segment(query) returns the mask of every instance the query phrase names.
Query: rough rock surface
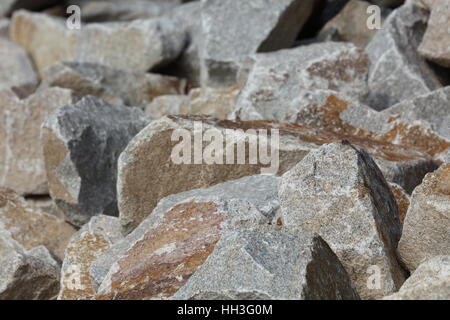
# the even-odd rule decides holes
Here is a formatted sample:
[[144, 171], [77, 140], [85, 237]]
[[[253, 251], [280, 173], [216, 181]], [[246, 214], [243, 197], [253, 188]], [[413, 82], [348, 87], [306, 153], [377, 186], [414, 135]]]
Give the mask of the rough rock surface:
[[247, 1], [233, 0], [226, 1], [218, 0], [208, 0], [202, 2], [201, 20], [202, 24], [202, 37], [200, 53], [201, 61], [201, 76], [202, 84], [214, 87], [229, 86], [236, 84], [237, 74], [242, 58], [257, 52], [266, 52], [291, 47], [298, 33], [310, 15], [314, 5], [314, 1], [308, 0], [251, 0]]
[[55, 88], [51, 88], [36, 92], [35, 94], [25, 99], [21, 99], [11, 90], [0, 90], [0, 185], [6, 187], [13, 189], [21, 194], [31, 195], [43, 195], [48, 194], [47, 180], [40, 139], [40, 129], [42, 124], [48, 116], [58, 108], [67, 104], [74, 103], [77, 99], [70, 90]]
[[0, 230], [0, 300], [47, 300], [55, 297], [59, 289], [59, 267], [46, 248], [41, 246], [26, 251], [14, 240], [10, 236], [8, 232]]
[[227, 118], [227, 117], [232, 111], [234, 109], [238, 94], [240, 93], [240, 89], [237, 85], [233, 87], [216, 89], [210, 88], [200, 88], [191, 90], [189, 94], [190, 100], [189, 108], [185, 112], [186, 114], [203, 115], [213, 116], [214, 117], [222, 120]]
[[391, 191], [395, 199], [397, 204], [400, 223], [402, 225], [404, 224], [404, 220], [405, 220], [410, 203], [410, 197], [404, 189], [400, 186], [394, 183], [389, 182], [389, 186]]
[[[283, 175], [280, 187], [281, 214], [284, 226], [291, 228], [302, 228], [320, 234], [340, 259], [362, 298], [369, 299], [380, 298], [399, 289], [405, 278], [404, 272], [398, 263], [395, 252], [401, 233], [397, 204], [380, 170], [366, 152], [345, 143], [341, 144], [336, 143], [325, 145], [309, 154], [295, 167]], [[381, 273], [380, 286], [369, 286], [371, 274], [370, 270], [374, 265]]]
[[65, 214], [68, 221], [75, 225], [80, 226], [89, 221], [90, 217], [100, 214], [113, 215], [118, 215], [116, 195], [116, 181], [117, 159], [130, 140], [143, 128], [149, 123], [149, 119], [141, 109], [109, 104], [93, 97], [86, 97], [75, 104], [65, 106], [50, 116], [43, 125], [42, 134], [42, 141], [50, 194], [58, 206]]
[[87, 63], [67, 62], [62, 62], [54, 65], [46, 70], [42, 79], [50, 86], [72, 89], [80, 96], [92, 95], [111, 103], [116, 104], [124, 104], [129, 106], [144, 107], [156, 97], [161, 95], [178, 94], [183, 94], [186, 89], [186, 81], [172, 77], [149, 73], [139, 72], [130, 72], [114, 69], [103, 65]]
[[386, 300], [450, 300], [450, 256], [437, 256], [421, 264], [416, 270], [405, 282], [399, 292], [384, 298]]
[[118, 218], [109, 216], [100, 215], [91, 218], [89, 222], [83, 226], [71, 240], [66, 250], [66, 253], [62, 267], [61, 276], [61, 288], [58, 296], [58, 300], [84, 300], [94, 298], [97, 288], [96, 284], [90, 275], [90, 268], [95, 259], [111, 247], [111, 246], [122, 238], [120, 231], [120, 224]]
[[446, 0], [435, 0], [431, 7], [431, 13], [428, 22], [426, 32], [418, 49], [421, 55], [427, 59], [437, 63], [438, 64], [448, 68], [450, 67], [450, 39], [449, 35], [450, 25], [450, 3]]
[[1, 17], [0, 18], [0, 37], [7, 39], [9, 39], [9, 29], [10, 21], [9, 19], [5, 19]]
[[406, 4], [396, 10], [388, 17], [383, 25], [383, 29], [378, 32], [366, 48], [371, 64], [368, 82], [370, 90], [368, 104], [376, 110], [383, 110], [405, 99], [425, 94], [443, 86], [430, 67], [417, 51], [425, 31], [429, 13], [410, 2]]
[[0, 229], [9, 231], [12, 237], [16, 241], [27, 250], [31, 249], [37, 246], [42, 245], [46, 247], [50, 252], [62, 261], [64, 258], [64, 251], [69, 240], [76, 230], [63, 220], [49, 214], [45, 213], [38, 209], [28, 205], [26, 201], [13, 191], [8, 189], [0, 188]]
[[[139, 71], [144, 72], [164, 64], [177, 58], [185, 44], [185, 32], [173, 22], [165, 18], [144, 20], [135, 20], [129, 23], [122, 23], [90, 24], [79, 30], [71, 30], [66, 27], [64, 21], [41, 13], [31, 13], [24, 11], [18, 11], [12, 16], [10, 36], [12, 40], [20, 45], [29, 53], [41, 75], [47, 67], [62, 61], [73, 61], [103, 64], [115, 68], [130, 71]], [[123, 59], [124, 55], [128, 59]]]
[[409, 270], [413, 271], [424, 261], [438, 255], [450, 255], [450, 180], [450, 164], [443, 164], [437, 171], [427, 174], [421, 185], [416, 188], [413, 193], [403, 229], [402, 237], [398, 247], [398, 252], [401, 259]]
[[359, 300], [359, 297], [342, 265], [324, 240], [318, 235], [311, 235], [301, 230], [245, 230], [232, 232], [221, 239], [217, 244], [213, 252], [202, 266], [175, 295], [173, 299], [228, 300], [237, 299], [252, 300], [267, 299], [300, 300]]
[[288, 117], [312, 101], [316, 95], [320, 94], [324, 91], [338, 92], [353, 100], [364, 100], [368, 92], [367, 85], [368, 57], [351, 43], [344, 43], [326, 42], [270, 53], [253, 55], [249, 63], [247, 80], [238, 98], [234, 118], [245, 120], [255, 120], [268, 119], [286, 121]]
[[0, 90], [12, 88], [16, 88], [31, 91], [37, 87], [38, 79], [33, 66], [26, 52], [17, 45], [4, 38], [0, 37]]
[[171, 115], [184, 114], [186, 110], [188, 110], [190, 102], [189, 96], [185, 95], [160, 95], [162, 96], [155, 97], [150, 104], [145, 107], [145, 112], [154, 119], [158, 119], [162, 117], [167, 115]]

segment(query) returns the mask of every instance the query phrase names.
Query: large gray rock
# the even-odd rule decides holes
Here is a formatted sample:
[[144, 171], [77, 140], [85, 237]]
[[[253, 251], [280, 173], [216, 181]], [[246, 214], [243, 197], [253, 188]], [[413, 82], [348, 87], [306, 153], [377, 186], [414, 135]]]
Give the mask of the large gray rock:
[[217, 244], [213, 252], [202, 266], [175, 295], [173, 299], [228, 300], [236, 299], [241, 300], [275, 300], [279, 299], [288, 300], [356, 300], [360, 299], [343, 266], [324, 240], [318, 235], [312, 235], [302, 230], [281, 230], [244, 230], [231, 232], [222, 238]]
[[14, 43], [4, 38], [0, 37], [0, 90], [6, 89], [15, 88], [31, 92], [37, 87], [39, 81], [31, 61], [24, 50]]
[[367, 83], [368, 63], [367, 55], [358, 49], [353, 44], [347, 43], [326, 42], [270, 53], [252, 55], [247, 68], [249, 69], [246, 83], [242, 89], [237, 101], [234, 113], [229, 117], [244, 120], [258, 120], [265, 119], [286, 121], [299, 110], [306, 105], [310, 104], [325, 92], [332, 92], [339, 93], [352, 100], [364, 100], [368, 93]]
[[0, 4], [0, 17], [10, 15], [14, 10], [23, 9], [34, 10], [38, 10], [46, 7], [55, 4], [61, 0], [2, 0]]
[[71, 89], [81, 96], [92, 95], [111, 103], [116, 104], [124, 104], [129, 106], [144, 107], [151, 102], [156, 97], [161, 95], [178, 94], [183, 94], [186, 90], [186, 81], [172, 77], [149, 73], [124, 71], [97, 64], [70, 62], [60, 62], [45, 70], [43, 79], [47, 85], [52, 86]]
[[77, 232], [71, 239], [67, 247], [66, 252], [61, 271], [61, 288], [58, 296], [58, 300], [86, 300], [95, 296], [97, 288], [95, 281], [91, 278], [89, 270], [95, 259], [110, 248], [111, 246], [122, 238], [120, 231], [120, 224], [118, 218], [101, 215], [94, 217]]
[[403, 100], [428, 93], [443, 86], [430, 67], [417, 51], [425, 31], [428, 18], [427, 11], [416, 6], [412, 2], [408, 2], [396, 10], [388, 17], [383, 25], [383, 29], [378, 32], [366, 48], [371, 61], [370, 71], [368, 80], [370, 91], [368, 102], [370, 106], [377, 110], [383, 110]]
[[186, 38], [185, 31], [175, 23], [166, 18], [142, 20], [135, 20], [131, 22], [124, 22], [99, 24], [95, 23], [86, 25], [80, 30], [71, 30], [67, 28], [64, 20], [37, 13], [31, 13], [24, 11], [18, 11], [12, 16], [10, 33], [11, 39], [25, 49], [33, 59], [38, 71], [42, 75], [47, 67], [62, 61], [74, 61], [103, 64], [118, 69], [146, 72], [156, 67], [160, 67], [178, 57], [184, 47]]
[[[280, 187], [281, 214], [284, 226], [290, 228], [302, 228], [320, 234], [340, 259], [356, 287], [361, 298], [369, 299], [380, 298], [399, 289], [405, 278], [404, 272], [397, 261], [395, 253], [401, 234], [401, 229], [396, 202], [380, 170], [366, 152], [346, 143], [325, 145], [318, 149], [309, 153], [298, 165], [283, 175]], [[372, 283], [371, 275], [374, 272], [380, 276], [379, 282]]]
[[437, 256], [421, 264], [411, 276], [404, 283], [399, 292], [384, 298], [386, 300], [450, 300], [450, 256], [446, 255], [447, 256]]
[[267, 52], [290, 47], [311, 13], [314, 5], [314, 1], [308, 0], [250, 0], [246, 1], [234, 0], [205, 0], [201, 11], [202, 31], [202, 43], [200, 52], [201, 60], [202, 84], [214, 87], [235, 85], [237, 79], [237, 75], [242, 59], [251, 54], [258, 52]]
[[75, 225], [80, 226], [89, 221], [92, 216], [100, 214], [113, 215], [118, 215], [116, 193], [117, 159], [128, 143], [138, 132], [148, 124], [150, 120], [141, 109], [109, 104], [93, 97], [85, 97], [76, 104], [64, 106], [48, 118], [42, 129], [42, 141], [50, 194], [58, 206], [65, 214], [68, 221]]
[[0, 90], [0, 185], [14, 190], [21, 194], [28, 195], [44, 195], [48, 194], [47, 180], [44, 162], [40, 140], [40, 129], [42, 124], [49, 115], [59, 108], [67, 104], [75, 103], [78, 100], [70, 90], [58, 88], [40, 90], [26, 99], [20, 99], [12, 90]]
[[450, 39], [449, 35], [450, 23], [450, 3], [446, 0], [434, 0], [431, 6], [431, 13], [428, 22], [427, 29], [419, 48], [420, 54], [427, 59], [448, 68], [450, 67]]
[[58, 264], [52, 257], [46, 248], [42, 246], [37, 247], [27, 251], [14, 240], [10, 237], [9, 233], [0, 229], [0, 300], [47, 300], [55, 297], [59, 289], [59, 268]]
[[411, 203], [407, 213], [402, 235], [398, 248], [398, 252], [401, 259], [409, 270], [413, 271], [424, 261], [438, 255], [450, 255], [450, 164], [443, 164], [437, 171], [427, 174], [421, 185], [416, 188], [412, 194]]

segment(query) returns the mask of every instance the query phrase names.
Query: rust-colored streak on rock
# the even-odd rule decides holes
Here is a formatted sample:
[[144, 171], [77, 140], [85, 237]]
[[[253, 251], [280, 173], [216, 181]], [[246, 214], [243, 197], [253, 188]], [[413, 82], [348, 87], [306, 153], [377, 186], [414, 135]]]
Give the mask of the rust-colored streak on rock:
[[423, 181], [422, 192], [427, 195], [440, 195], [450, 197], [450, 164], [444, 164], [440, 169], [431, 174], [428, 174]]
[[143, 239], [136, 243], [118, 263], [119, 267], [117, 272], [112, 277], [111, 292], [98, 297], [98, 299], [112, 298], [117, 299], [163, 299], [171, 297], [180, 287], [184, 285], [191, 276], [205, 261], [212, 252], [221, 236], [221, 224], [224, 219], [223, 215], [219, 212], [216, 204], [209, 202], [204, 203], [190, 202], [175, 206], [165, 214], [162, 222], [156, 227], [147, 231]]
[[400, 222], [402, 226], [406, 217], [407, 211], [410, 205], [410, 200], [405, 191], [401, 189], [401, 187], [396, 186], [392, 184], [390, 184], [390, 188], [392, 192], [397, 203]]

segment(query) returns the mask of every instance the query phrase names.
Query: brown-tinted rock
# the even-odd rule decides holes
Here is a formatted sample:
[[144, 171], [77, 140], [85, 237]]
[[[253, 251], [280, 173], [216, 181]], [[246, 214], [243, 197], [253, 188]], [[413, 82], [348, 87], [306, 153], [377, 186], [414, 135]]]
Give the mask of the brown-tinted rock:
[[26, 201], [17, 194], [11, 190], [0, 188], [0, 227], [9, 231], [13, 239], [22, 245], [27, 250], [41, 245], [45, 246], [48, 250], [62, 261], [64, 258], [64, 251], [69, 240], [76, 230], [63, 220], [43, 212], [28, 205]]
[[443, 164], [437, 171], [427, 174], [421, 185], [416, 188], [413, 193], [403, 229], [403, 233], [398, 248], [399, 255], [406, 266], [410, 271], [414, 271], [419, 265], [426, 260], [438, 255], [450, 255], [450, 164]]
[[0, 17], [9, 15], [15, 10], [19, 9], [38, 10], [56, 4], [59, 0], [2, 0], [0, 4]]
[[209, 88], [192, 89], [189, 94], [190, 98], [190, 103], [186, 114], [203, 115], [212, 116], [218, 119], [224, 120], [231, 113], [235, 106], [238, 95], [240, 93], [240, 89], [237, 85], [233, 87], [217, 89]]
[[13, 91], [7, 90], [0, 91], [0, 99], [1, 103], [0, 112], [0, 185], [13, 189], [21, 194], [44, 195], [48, 194], [47, 180], [41, 146], [40, 139], [40, 129], [42, 124], [49, 115], [57, 109], [67, 104], [74, 103], [76, 99], [70, 90], [55, 88], [51, 88], [36, 92], [35, 94], [25, 99], [20, 99]]
[[154, 98], [152, 102], [146, 106], [145, 111], [148, 115], [155, 119], [158, 119], [164, 116], [169, 115], [173, 115], [184, 114], [189, 108], [190, 98], [186, 95], [162, 95]]
[[118, 218], [100, 215], [93, 218], [77, 232], [71, 240], [67, 248], [62, 268], [61, 283], [61, 288], [58, 297], [59, 300], [82, 300], [89, 299], [95, 296], [97, 287], [89, 272], [91, 265], [97, 257], [110, 248], [110, 246], [122, 238], [120, 231], [120, 224]]
[[447, 68], [450, 68], [450, 35], [449, 37], [450, 29], [450, 3], [446, 0], [434, 0], [431, 6], [431, 13], [428, 22], [426, 31], [421, 44], [418, 49], [421, 55], [427, 59]]
[[400, 223], [402, 226], [404, 223], [404, 221], [406, 217], [407, 211], [409, 207], [410, 203], [410, 197], [402, 187], [394, 183], [389, 183], [389, 186], [392, 193], [395, 199], [397, 204]]

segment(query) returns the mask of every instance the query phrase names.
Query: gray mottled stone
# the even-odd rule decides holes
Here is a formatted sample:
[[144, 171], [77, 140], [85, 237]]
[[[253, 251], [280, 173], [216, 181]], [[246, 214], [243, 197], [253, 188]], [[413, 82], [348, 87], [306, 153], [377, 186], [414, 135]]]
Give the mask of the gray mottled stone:
[[77, 232], [71, 239], [67, 247], [66, 252], [61, 271], [61, 288], [58, 296], [58, 300], [84, 300], [92, 298], [96, 294], [97, 286], [94, 280], [91, 278], [89, 270], [95, 259], [110, 248], [113, 244], [122, 239], [119, 220], [115, 217], [100, 215], [94, 217]]
[[[318, 149], [309, 153], [298, 165], [283, 175], [280, 190], [281, 212], [284, 225], [289, 228], [303, 228], [320, 234], [340, 259], [362, 298], [368, 299], [379, 298], [398, 290], [405, 279], [404, 272], [398, 263], [395, 253], [401, 233], [401, 229], [396, 202], [380, 170], [367, 153], [348, 144], [336, 144], [326, 144]], [[369, 286], [371, 271], [374, 265], [379, 270], [382, 277], [379, 288]]]
[[425, 94], [443, 86], [430, 67], [417, 51], [425, 31], [428, 16], [428, 12], [408, 2], [393, 12], [386, 20], [382, 28], [374, 37], [365, 49], [371, 61], [369, 80], [370, 95], [368, 101], [369, 105], [377, 110], [383, 110], [405, 99]]
[[40, 140], [40, 129], [42, 124], [48, 116], [60, 107], [71, 103], [75, 103], [77, 99], [70, 90], [58, 88], [50, 88], [39, 91], [25, 99], [20, 99], [12, 90], [4, 90], [0, 91], [0, 185], [10, 188], [21, 194], [28, 195], [43, 195], [48, 194], [47, 180], [44, 162]]
[[411, 199], [411, 203], [407, 213], [402, 235], [398, 248], [398, 252], [401, 259], [408, 269], [412, 272], [424, 261], [438, 255], [450, 255], [450, 164], [443, 164], [437, 171], [427, 174], [421, 185], [416, 188], [413, 193]]
[[437, 256], [421, 264], [410, 277], [404, 283], [399, 292], [384, 298], [386, 300], [450, 300], [450, 256], [446, 255], [447, 256]]
[[230, 300], [234, 299], [255, 300], [263, 299], [268, 300], [280, 299], [287, 300], [355, 300], [359, 298], [347, 273], [338, 259], [323, 239], [317, 235], [312, 235], [302, 230], [282, 230], [245, 230], [232, 232], [223, 237], [216, 246], [214, 251], [203, 265], [175, 295], [173, 299]]
[[368, 57], [351, 43], [342, 43], [328, 42], [279, 51], [272, 53], [259, 54], [252, 56], [247, 80], [237, 100], [235, 111], [230, 117], [245, 120], [256, 120], [265, 119], [286, 121], [301, 108], [315, 100], [324, 92], [337, 92], [355, 101], [364, 100], [368, 92], [367, 87]]
[[73, 105], [68, 105], [61, 108], [47, 119], [43, 125], [42, 134], [42, 141], [48, 181], [51, 195], [60, 209], [64, 211], [67, 220], [76, 225], [81, 225], [89, 221], [90, 217], [99, 214], [118, 215], [116, 195], [116, 181], [117, 159], [130, 140], [143, 128], [148, 124], [150, 120], [141, 109], [109, 104], [93, 97], [87, 97]]
[[0, 18], [0, 37], [7, 38], [9, 38], [9, 31], [10, 21], [9, 19], [5, 19], [1, 17]]
[[27, 54], [24, 50], [14, 43], [4, 38], [0, 37], [0, 90], [12, 88], [16, 88], [32, 92], [38, 85], [38, 79], [32, 63]]
[[51, 299], [55, 297], [59, 289], [59, 267], [46, 248], [42, 246], [37, 247], [27, 251], [14, 240], [10, 237], [9, 233], [0, 229], [0, 300], [40, 300]]
[[257, 52], [266, 52], [291, 47], [298, 33], [310, 15], [314, 4], [312, 0], [251, 0], [247, 1], [233, 0], [226, 1], [218, 0], [202, 1], [203, 5], [201, 14], [202, 20], [202, 43], [200, 52], [202, 75], [202, 84], [214, 87], [235, 85], [241, 58]]
[[[64, 20], [37, 13], [31, 13], [24, 11], [18, 11], [12, 17], [10, 34], [12, 40], [20, 45], [29, 53], [41, 75], [47, 67], [61, 61], [73, 61], [103, 64], [114, 68], [132, 71], [139, 71], [144, 72], [163, 65], [177, 58], [184, 47], [186, 38], [185, 31], [174, 22], [166, 18], [141, 20], [135, 20], [131, 22], [104, 23], [100, 24], [95, 23], [84, 26], [81, 30], [70, 30], [65, 24]], [[128, 59], [123, 59], [124, 55]]]
[[[170, 196], [161, 200], [153, 212], [131, 233], [98, 258], [91, 268], [92, 276], [101, 284], [98, 292], [99, 298], [131, 299], [170, 298], [203, 263], [213, 249], [216, 243], [226, 232], [241, 227], [264, 226], [272, 221], [279, 206], [278, 193], [277, 195], [279, 177], [267, 175], [256, 175], [224, 183], [205, 189], [198, 189]], [[159, 268], [160, 263], [173, 266], [167, 272]], [[152, 274], [147, 279], [146, 274]], [[116, 286], [120, 282], [121, 286]]]
[[181, 94], [185, 92], [186, 88], [186, 81], [172, 77], [149, 73], [124, 71], [97, 64], [70, 62], [60, 62], [45, 70], [43, 79], [48, 86], [53, 86], [72, 89], [80, 96], [92, 95], [114, 104], [124, 104], [129, 106], [144, 107], [156, 97], [160, 95]]
[[450, 3], [446, 0], [435, 0], [432, 4], [430, 17], [428, 21], [426, 33], [425, 34], [418, 50], [423, 57], [436, 63], [448, 68], [450, 67], [450, 39], [449, 35], [450, 31]]

